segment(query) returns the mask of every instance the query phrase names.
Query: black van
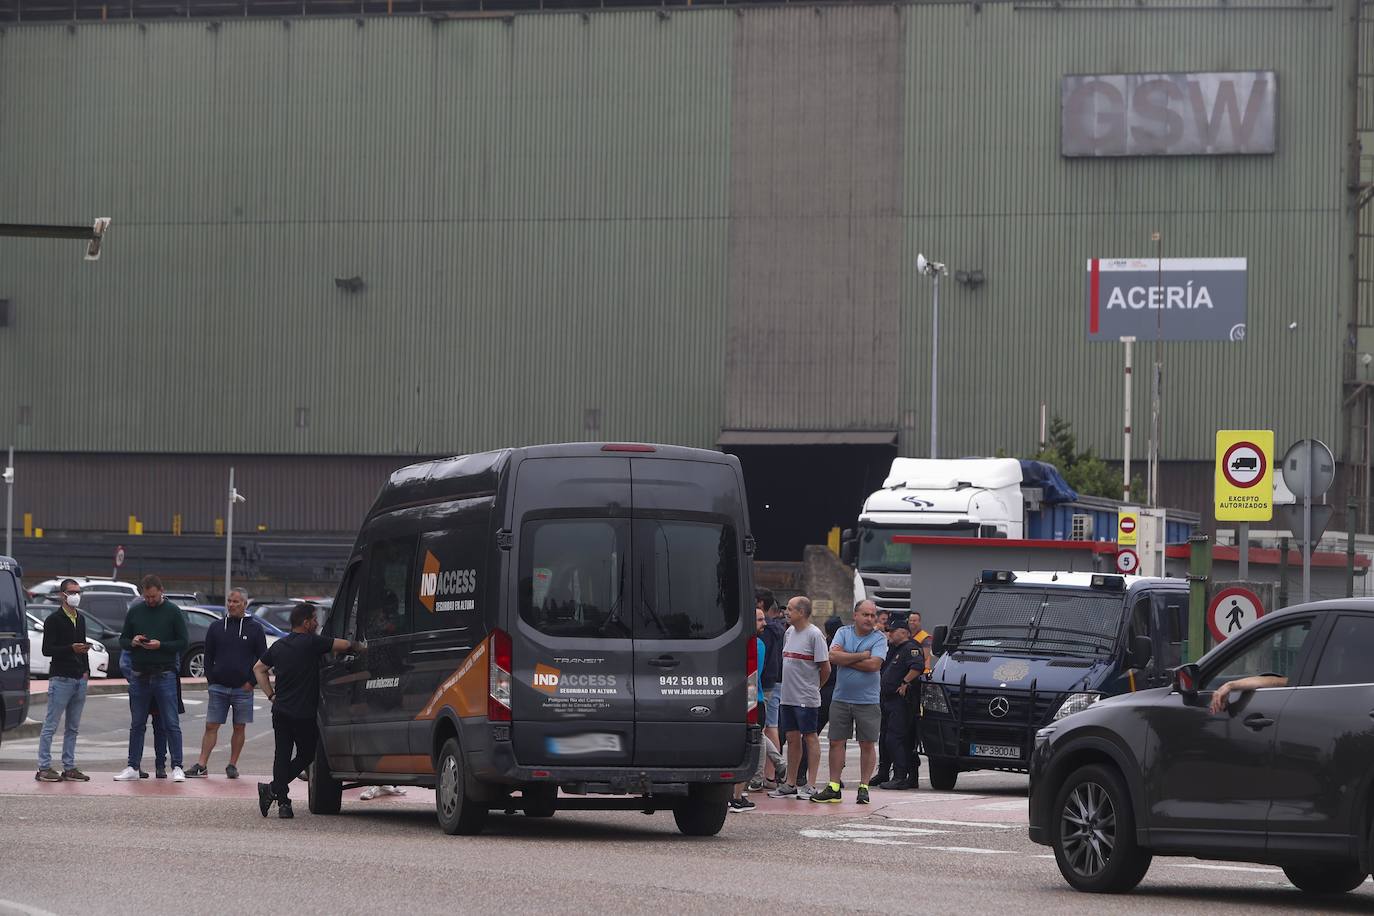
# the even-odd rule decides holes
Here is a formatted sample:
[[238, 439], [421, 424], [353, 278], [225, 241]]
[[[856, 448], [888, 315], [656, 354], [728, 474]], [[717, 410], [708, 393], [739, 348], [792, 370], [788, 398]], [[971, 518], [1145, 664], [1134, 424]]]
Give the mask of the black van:
[[922, 692], [921, 744], [928, 758], [931, 787], [952, 790], [961, 771], [988, 769], [1027, 772], [1037, 730], [1107, 696], [1168, 684], [1172, 668], [1182, 664], [1187, 627], [1188, 588], [1186, 580], [1087, 573], [984, 571], [949, 627], [936, 627], [932, 650], [939, 658]]
[[24, 723], [27, 717], [29, 700], [29, 643], [24, 611], [24, 592], [20, 585], [21, 570], [17, 562], [0, 554], [0, 739], [6, 730], [16, 728]]
[[558, 807], [672, 811], [682, 833], [713, 836], [722, 826], [733, 784], [750, 778], [760, 751], [750, 561], [753, 550], [738, 459], [716, 452], [668, 446], [585, 443], [516, 448], [412, 465], [393, 473], [362, 525], [326, 629], [334, 637], [364, 641], [365, 653], [327, 658], [321, 677], [321, 747], [310, 776], [310, 811], [337, 814], [343, 787], [365, 784], [408, 784], [435, 787], [438, 820], [447, 833], [477, 833], [491, 808], [549, 817]]

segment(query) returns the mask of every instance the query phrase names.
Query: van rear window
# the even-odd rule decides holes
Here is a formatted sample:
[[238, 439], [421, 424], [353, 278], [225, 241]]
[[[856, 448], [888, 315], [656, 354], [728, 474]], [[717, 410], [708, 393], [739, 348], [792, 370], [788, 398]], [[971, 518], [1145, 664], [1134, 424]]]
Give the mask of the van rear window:
[[569, 637], [629, 638], [629, 622], [622, 617], [623, 597], [628, 588], [627, 554], [630, 531], [628, 521], [611, 519], [558, 519], [533, 520], [524, 524], [521, 552], [520, 599], [522, 619], [544, 634]]
[[739, 588], [734, 529], [727, 526], [693, 521], [637, 519], [636, 562], [640, 577], [636, 603], [635, 637], [647, 639], [703, 639], [715, 637], [734, 627], [739, 618]]

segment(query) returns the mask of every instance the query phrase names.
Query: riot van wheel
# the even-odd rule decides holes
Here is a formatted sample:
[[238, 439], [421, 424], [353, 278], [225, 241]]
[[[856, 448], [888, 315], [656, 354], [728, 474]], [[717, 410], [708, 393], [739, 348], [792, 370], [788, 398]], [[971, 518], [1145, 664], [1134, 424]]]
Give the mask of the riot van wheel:
[[935, 758], [929, 758], [929, 781], [930, 787], [937, 790], [945, 791], [954, 790], [960, 770], [952, 762]]
[[308, 810], [315, 815], [335, 815], [340, 814], [343, 788], [342, 782], [332, 777], [322, 743], [316, 745], [315, 758], [309, 770], [308, 779]]
[[1133, 812], [1128, 791], [1123, 779], [1113, 768], [1090, 764], [1072, 773], [1057, 793], [1050, 824], [1051, 843], [1059, 869], [1067, 882], [1077, 890], [1096, 893], [1123, 893], [1131, 890], [1142, 880], [1152, 861], [1152, 854], [1137, 845]]
[[557, 785], [539, 785], [537, 786], [527, 786], [521, 789], [522, 797], [522, 807], [525, 815], [529, 817], [546, 818], [553, 817], [557, 809]]
[[1343, 894], [1353, 890], [1363, 884], [1367, 876], [1360, 868], [1358, 862], [1346, 862], [1292, 865], [1283, 867], [1284, 874], [1297, 888], [1305, 893], [1315, 895], [1330, 895]]
[[456, 738], [449, 738], [444, 744], [438, 757], [438, 778], [435, 796], [437, 817], [441, 828], [449, 835], [472, 835], [480, 832], [485, 824], [488, 812], [486, 805], [473, 799], [467, 790], [465, 769], [461, 751]]
[[688, 836], [713, 836], [719, 833], [727, 818], [729, 800], [734, 787], [728, 785], [691, 785], [687, 796], [677, 801], [673, 809], [674, 819], [680, 832]]

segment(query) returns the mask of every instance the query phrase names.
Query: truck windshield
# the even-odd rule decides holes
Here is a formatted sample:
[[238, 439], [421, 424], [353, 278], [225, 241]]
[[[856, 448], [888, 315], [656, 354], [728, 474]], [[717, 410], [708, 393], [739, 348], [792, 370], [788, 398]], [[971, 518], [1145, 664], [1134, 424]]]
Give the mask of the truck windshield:
[[893, 542], [894, 536], [903, 535], [955, 537], [973, 537], [978, 533], [976, 527], [876, 527], [862, 526], [859, 536], [859, 570], [887, 574], [909, 574], [911, 567], [910, 561], [911, 545]]
[[948, 650], [987, 651], [1005, 654], [1110, 655], [1116, 645], [1125, 606], [1122, 594], [1073, 589], [1013, 588], [984, 588], [978, 590], [951, 630], [947, 643]]

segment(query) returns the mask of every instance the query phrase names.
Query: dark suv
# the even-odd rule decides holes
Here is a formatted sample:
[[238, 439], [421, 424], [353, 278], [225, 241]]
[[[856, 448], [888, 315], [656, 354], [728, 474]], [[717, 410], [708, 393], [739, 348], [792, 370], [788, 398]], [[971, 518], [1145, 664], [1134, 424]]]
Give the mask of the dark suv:
[[[1076, 889], [1097, 892], [1125, 892], [1138, 885], [1156, 854], [1276, 864], [1302, 892], [1342, 893], [1360, 886], [1370, 872], [1374, 819], [1374, 601], [1370, 599], [1347, 599], [1302, 605], [1266, 616], [1206, 654], [1198, 663], [1177, 668], [1172, 685], [1106, 699], [1039, 731], [1031, 763], [1030, 838], [1053, 849], [1062, 875]], [[1212, 693], [1226, 682], [1267, 675], [1271, 687], [1230, 691], [1223, 711], [1211, 713]]]

